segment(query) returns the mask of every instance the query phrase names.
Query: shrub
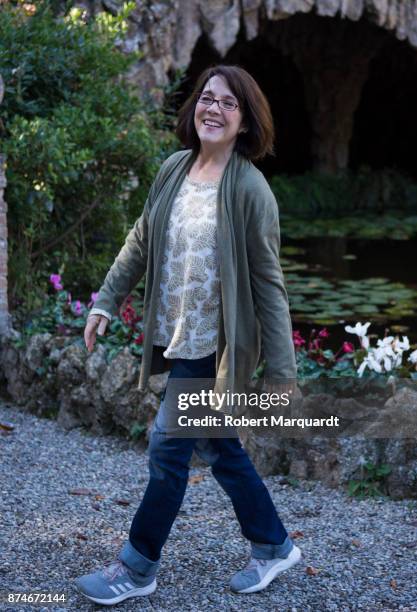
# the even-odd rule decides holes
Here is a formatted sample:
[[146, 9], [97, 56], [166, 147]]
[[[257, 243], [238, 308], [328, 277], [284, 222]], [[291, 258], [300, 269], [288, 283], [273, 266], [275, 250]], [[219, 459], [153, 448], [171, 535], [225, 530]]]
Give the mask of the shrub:
[[140, 101], [126, 77], [129, 67], [141, 55], [137, 53], [126, 55], [116, 47], [127, 26], [126, 20], [133, 2], [116, 17], [102, 12], [94, 21], [87, 21], [81, 9], [73, 9], [58, 17], [54, 15], [49, 2], [42, 1], [36, 4], [4, 4], [0, 13], [0, 66], [5, 85], [5, 100], [0, 110], [3, 151], [7, 156], [7, 199], [9, 210], [9, 297], [11, 308], [23, 303], [25, 310], [41, 307], [49, 275], [57, 270], [65, 274], [68, 284], [84, 299], [100, 285], [129, 228], [140, 213], [149, 187], [161, 161], [177, 146], [164, 114]]
[[373, 170], [363, 166], [358, 173], [347, 172], [336, 175], [323, 175], [312, 172], [308, 172], [302, 175], [289, 177], [285, 175], [275, 176], [270, 180], [271, 188], [280, 203], [280, 213], [302, 217], [331, 217], [368, 212], [381, 213], [392, 210], [401, 211], [417, 211], [417, 186], [416, 182], [393, 169]]

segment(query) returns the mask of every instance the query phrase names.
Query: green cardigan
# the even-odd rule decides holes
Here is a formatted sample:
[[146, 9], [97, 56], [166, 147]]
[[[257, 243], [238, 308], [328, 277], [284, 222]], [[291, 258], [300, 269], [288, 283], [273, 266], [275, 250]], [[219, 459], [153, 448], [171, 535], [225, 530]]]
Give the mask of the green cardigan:
[[[221, 288], [221, 308], [216, 355], [216, 380], [215, 391], [237, 391], [251, 379], [262, 354], [266, 361], [265, 377], [272, 379], [296, 379], [296, 366], [288, 299], [279, 260], [280, 235], [277, 202], [263, 174], [248, 160], [234, 151], [225, 169], [219, 187], [217, 203], [217, 242]], [[152, 346], [164, 245], [171, 206], [179, 189], [195, 158], [190, 150], [175, 152], [162, 165], [151, 188], [142, 214], [129, 233], [123, 246], [105, 278], [94, 307], [116, 315], [123, 302], [146, 271], [146, 280], [143, 317], [144, 327], [143, 354], [138, 388], [144, 391], [150, 375], [169, 369], [169, 361], [164, 358], [160, 347]]]

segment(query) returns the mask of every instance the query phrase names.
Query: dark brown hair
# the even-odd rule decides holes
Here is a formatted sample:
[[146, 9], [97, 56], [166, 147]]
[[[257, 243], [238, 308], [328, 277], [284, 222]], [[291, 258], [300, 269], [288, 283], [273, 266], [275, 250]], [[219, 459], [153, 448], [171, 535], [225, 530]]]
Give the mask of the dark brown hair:
[[268, 101], [253, 77], [241, 67], [233, 65], [217, 65], [205, 69], [200, 75], [191, 94], [179, 110], [176, 134], [184, 146], [193, 150], [197, 155], [200, 148], [200, 141], [194, 125], [194, 114], [199, 94], [209, 79], [217, 75], [223, 78], [238, 101], [243, 117], [242, 123], [248, 131], [239, 134], [236, 141], [235, 150], [250, 160], [262, 159], [267, 154], [273, 154], [274, 129], [272, 115]]

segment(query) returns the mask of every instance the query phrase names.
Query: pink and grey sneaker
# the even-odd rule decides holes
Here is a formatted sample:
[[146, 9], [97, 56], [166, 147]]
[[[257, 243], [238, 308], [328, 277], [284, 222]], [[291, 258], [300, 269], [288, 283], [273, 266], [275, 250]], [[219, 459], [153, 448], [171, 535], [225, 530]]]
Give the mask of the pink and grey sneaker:
[[96, 603], [106, 605], [112, 605], [132, 597], [149, 595], [155, 591], [157, 585], [156, 580], [154, 575], [148, 576], [141, 576], [131, 571], [124, 565], [122, 561], [118, 560], [101, 570], [79, 577], [75, 581], [78, 590], [87, 598]]
[[112, 605], [129, 598], [149, 595], [155, 591], [157, 585], [155, 576], [159, 566], [160, 561], [151, 561], [134, 548], [130, 541], [126, 541], [119, 555], [118, 559], [103, 569], [77, 578], [75, 582], [78, 589], [84, 596], [98, 604]]
[[301, 558], [301, 551], [297, 546], [293, 545], [291, 551], [286, 558], [265, 559], [252, 557], [245, 568], [236, 573], [232, 578], [230, 582], [230, 586], [233, 591], [237, 593], [253, 593], [264, 589], [275, 579], [278, 574], [295, 565]]

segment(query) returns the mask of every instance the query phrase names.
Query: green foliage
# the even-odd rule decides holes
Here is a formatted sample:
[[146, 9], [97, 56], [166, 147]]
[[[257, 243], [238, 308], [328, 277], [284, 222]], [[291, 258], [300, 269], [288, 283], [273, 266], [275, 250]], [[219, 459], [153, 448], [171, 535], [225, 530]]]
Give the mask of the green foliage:
[[137, 423], [139, 422], [134, 422], [130, 430], [130, 436], [133, 440], [137, 440], [143, 435], [147, 428], [145, 424]]
[[9, 209], [9, 274], [10, 302], [13, 307], [23, 300], [28, 311], [42, 306], [48, 275], [58, 270], [82, 298], [98, 288], [129, 228], [140, 214], [151, 182], [161, 162], [177, 145], [162, 112], [140, 102], [125, 77], [131, 64], [141, 56], [137, 53], [125, 55], [116, 46], [127, 26], [126, 17], [135, 4], [131, 2], [117, 17], [102, 12], [95, 20], [86, 22], [81, 10], [74, 8], [59, 18], [55, 17], [48, 2], [40, 1], [33, 15], [27, 15], [20, 6], [5, 5], [0, 13], [0, 66], [5, 85], [5, 102], [0, 108], [3, 152], [7, 155], [7, 198]]
[[373, 214], [386, 212], [390, 210], [403, 211], [417, 211], [417, 184], [407, 177], [392, 169], [372, 171], [367, 167], [362, 167], [358, 173], [347, 172], [336, 175], [324, 175], [311, 171], [299, 176], [290, 177], [283, 175], [273, 177], [270, 182], [273, 191], [280, 205], [281, 213], [298, 217], [315, 218], [338, 217], [348, 214], [372, 212]]
[[357, 377], [356, 368], [354, 367], [351, 355], [345, 355], [336, 361], [335, 355], [331, 349], [321, 351], [320, 355], [311, 355], [311, 352], [301, 349], [296, 352], [297, 372], [297, 376], [302, 380], [306, 379], [310, 380], [322, 377], [341, 378], [353, 378]]
[[[20, 338], [14, 339], [13, 344], [18, 348], [26, 346], [31, 336], [40, 333], [49, 333], [67, 337], [67, 344], [75, 343], [85, 347], [83, 335], [91, 302], [87, 305], [79, 300], [72, 300], [71, 293], [63, 289], [48, 295], [44, 295], [43, 306], [29, 315], [20, 309], [16, 312], [19, 316], [15, 318], [14, 325], [21, 333]], [[106, 351], [106, 359], [109, 364], [126, 346], [132, 354], [140, 358], [143, 352], [143, 326], [142, 319], [143, 301], [140, 286], [137, 291], [126, 299], [120, 310], [120, 317], [114, 317], [107, 327], [105, 336], [96, 335], [96, 345], [103, 345]]]
[[398, 321], [407, 316], [415, 316], [417, 303], [417, 290], [412, 287], [408, 287], [399, 282], [390, 282], [388, 278], [374, 277], [365, 279], [339, 280], [320, 277], [316, 275], [309, 276], [295, 272], [299, 268], [287, 259], [281, 259], [289, 295], [290, 308], [294, 321], [303, 321], [323, 325], [334, 325], [341, 321], [357, 320], [363, 317], [371, 317], [374, 322], [383, 321]]
[[363, 239], [378, 239], [387, 238], [397, 240], [405, 240], [417, 234], [417, 183], [407, 177], [392, 169], [376, 171], [363, 167], [356, 175], [349, 171], [335, 175], [322, 175], [311, 171], [299, 176], [290, 177], [285, 175], [274, 176], [270, 181], [271, 187], [279, 203], [281, 220], [281, 229], [284, 236], [294, 239], [310, 237], [351, 237]]
[[348, 484], [348, 494], [362, 499], [369, 497], [376, 497], [386, 495], [386, 478], [391, 472], [391, 467], [387, 464], [376, 465], [368, 461], [360, 466], [360, 479], [350, 480]]
[[400, 211], [388, 213], [376, 214], [364, 213], [340, 217], [326, 218], [318, 217], [313, 219], [305, 217], [302, 218], [286, 214], [281, 216], [281, 231], [284, 236], [291, 239], [301, 239], [315, 237], [341, 238], [339, 237], [373, 240], [385, 239], [396, 240], [406, 240], [417, 235], [417, 214], [410, 215]]

